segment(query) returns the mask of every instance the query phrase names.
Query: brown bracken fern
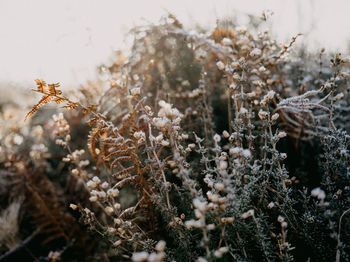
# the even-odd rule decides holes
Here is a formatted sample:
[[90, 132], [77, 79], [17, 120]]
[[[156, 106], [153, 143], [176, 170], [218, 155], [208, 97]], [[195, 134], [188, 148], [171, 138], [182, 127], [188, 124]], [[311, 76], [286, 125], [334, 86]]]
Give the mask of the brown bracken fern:
[[42, 80], [35, 80], [38, 86], [34, 91], [44, 94], [42, 98], [27, 115], [25, 121], [29, 118], [43, 105], [53, 101], [59, 104], [64, 102], [67, 104], [62, 108], [71, 109], [81, 109], [84, 115], [90, 113], [91, 117], [87, 122], [91, 129], [88, 137], [87, 144], [89, 150], [98, 169], [103, 163], [111, 175], [110, 179], [116, 181], [116, 188], [127, 183], [133, 184], [140, 193], [140, 198], [135, 206], [126, 208], [118, 212], [118, 217], [122, 219], [129, 218], [140, 218], [139, 211], [143, 210], [143, 215], [147, 214], [149, 224], [149, 228], [153, 231], [155, 226], [153, 205], [150, 198], [153, 192], [150, 189], [150, 180], [145, 177], [150, 170], [150, 166], [143, 164], [139, 156], [140, 152], [140, 147], [143, 147], [144, 140], [139, 138], [137, 134], [146, 132], [149, 124], [140, 116], [144, 100], [140, 100], [132, 107], [130, 99], [128, 102], [128, 108], [127, 112], [117, 126], [112, 122], [107, 120], [105, 116], [96, 112], [97, 105], [91, 104], [85, 107], [81, 103], [72, 101], [68, 98], [62, 95], [62, 91], [57, 89], [60, 83], [48, 85]]
[[48, 103], [53, 101], [58, 104], [65, 102], [67, 103], [63, 107], [67, 109], [76, 109], [77, 107], [81, 108], [83, 113], [85, 114], [90, 111], [91, 112], [95, 111], [97, 106], [92, 104], [86, 107], [82, 106], [79, 102], [74, 102], [70, 100], [66, 97], [62, 95], [62, 91], [56, 88], [60, 87], [60, 83], [48, 84], [44, 81], [39, 79], [36, 79], [35, 81], [37, 85], [37, 89], [33, 89], [33, 91], [43, 94], [43, 96], [39, 102], [32, 109], [25, 117], [25, 121], [29, 119], [33, 114], [43, 106]]

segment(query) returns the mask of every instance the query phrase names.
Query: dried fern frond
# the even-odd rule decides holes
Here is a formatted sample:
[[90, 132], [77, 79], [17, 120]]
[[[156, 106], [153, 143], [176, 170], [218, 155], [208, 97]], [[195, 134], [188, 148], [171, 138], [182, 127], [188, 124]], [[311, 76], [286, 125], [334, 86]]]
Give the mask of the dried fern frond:
[[32, 90], [43, 94], [43, 96], [39, 103], [34, 106], [30, 112], [26, 115], [25, 120], [25, 121], [29, 119], [34, 113], [44, 105], [52, 101], [53, 100], [58, 104], [66, 100], [68, 100], [64, 97], [57, 97], [62, 94], [62, 91], [57, 89], [60, 85], [61, 84], [57, 83], [47, 85], [45, 81], [38, 79], [35, 80], [35, 81], [37, 85], [37, 89]]
[[86, 107], [82, 105], [78, 102], [73, 102], [68, 98], [62, 95], [62, 91], [56, 88], [60, 87], [60, 83], [55, 83], [47, 85], [45, 81], [37, 79], [35, 81], [37, 85], [37, 89], [33, 89], [33, 91], [43, 94], [43, 96], [39, 103], [35, 105], [32, 109], [26, 116], [24, 121], [28, 120], [31, 116], [43, 106], [48, 103], [53, 101], [57, 104], [60, 104], [66, 101], [66, 105], [63, 106], [63, 108], [68, 109], [75, 109], [79, 107], [83, 111], [84, 115], [90, 112], [94, 114], [94, 119], [103, 119], [102, 115], [93, 113], [97, 110], [97, 105], [91, 104]]
[[[102, 130], [102, 129], [104, 126], [103, 122], [99, 121], [101, 122], [98, 122], [97, 126], [90, 131], [88, 138], [88, 146], [89, 150], [92, 155], [94, 160], [97, 161], [98, 155], [97, 157], [96, 150], [96, 146], [98, 142], [99, 138], [103, 131]], [[94, 122], [95, 122], [98, 120], [96, 119]]]
[[48, 103], [52, 100], [53, 97], [49, 95], [44, 95], [41, 100], [40, 100], [38, 104], [35, 105], [32, 109], [26, 116], [24, 121], [25, 121], [31, 117], [39, 108]]

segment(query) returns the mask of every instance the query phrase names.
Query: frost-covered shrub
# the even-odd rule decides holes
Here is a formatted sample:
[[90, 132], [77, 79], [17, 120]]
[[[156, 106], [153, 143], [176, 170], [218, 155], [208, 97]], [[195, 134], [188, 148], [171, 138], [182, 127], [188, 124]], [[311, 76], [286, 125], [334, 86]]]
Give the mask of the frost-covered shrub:
[[[347, 116], [348, 100], [348, 61], [337, 54], [331, 61], [329, 70], [324, 68], [324, 52], [319, 56], [320, 62], [310, 62], [307, 58], [290, 52], [296, 36], [287, 44], [281, 46], [271, 39], [267, 31], [254, 34], [246, 29], [217, 27], [214, 31], [206, 34], [186, 31], [178, 20], [169, 15], [161, 24], [135, 28], [132, 32], [136, 38], [128, 58], [120, 54], [113, 65], [101, 67], [104, 79], [81, 90], [83, 97], [78, 103], [61, 93], [58, 84], [47, 85], [43, 80], [36, 80], [38, 93], [43, 97], [27, 116], [27, 119], [46, 103], [54, 102], [72, 110], [66, 115], [55, 115], [49, 129], [54, 136], [55, 143], [67, 151], [59, 164], [48, 161], [47, 151], [31, 153], [29, 159], [37, 165], [43, 165], [40, 160], [51, 166], [64, 166], [66, 172], [82, 185], [89, 197], [72, 199], [70, 207], [100, 239], [97, 251], [91, 255], [97, 257], [104, 253], [117, 261], [122, 258], [137, 261], [293, 261], [312, 261], [349, 260], [349, 163], [348, 156], [349, 144]], [[8, 165], [11, 148], [1, 146], [2, 165]], [[307, 168], [311, 164], [301, 158], [310, 154], [311, 149], [314, 169]], [[81, 146], [81, 137], [86, 132], [86, 143]]]

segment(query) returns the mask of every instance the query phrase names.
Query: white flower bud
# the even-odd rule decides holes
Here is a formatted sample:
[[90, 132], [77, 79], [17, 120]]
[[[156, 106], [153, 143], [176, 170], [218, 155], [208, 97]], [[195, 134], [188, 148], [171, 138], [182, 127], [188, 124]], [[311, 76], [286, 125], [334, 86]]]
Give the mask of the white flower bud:
[[185, 140], [189, 138], [188, 134], [183, 134], [181, 135], [182, 139], [184, 139]]
[[232, 40], [228, 38], [226, 38], [226, 37], [222, 39], [222, 44], [228, 46], [228, 45], [232, 45]]
[[258, 115], [261, 120], [266, 120], [269, 114], [269, 113], [265, 111], [264, 112], [261, 108], [258, 114]]
[[96, 188], [97, 186], [97, 185], [94, 181], [90, 180], [87, 182], [87, 186], [92, 189]]
[[254, 57], [255, 56], [260, 56], [262, 52], [261, 51], [260, 49], [256, 48], [255, 48], [250, 52], [250, 56]]
[[233, 147], [235, 148], [230, 148], [229, 153], [229, 154], [233, 156], [237, 156], [242, 150], [242, 149], [238, 147]]
[[114, 224], [116, 225], [120, 225], [122, 222], [122, 220], [118, 218], [114, 218]]
[[240, 109], [240, 113], [245, 115], [248, 114], [248, 110], [246, 108], [242, 107]]
[[170, 143], [168, 141], [164, 140], [161, 142], [162, 147], [163, 146], [169, 146]]
[[225, 130], [224, 129], [223, 134], [224, 138], [229, 138], [230, 134]]
[[244, 149], [242, 152], [243, 157], [246, 158], [250, 158], [251, 156], [252, 155], [250, 150], [248, 149]]
[[218, 142], [216, 143], [220, 142], [221, 139], [220, 135], [216, 134], [215, 134], [213, 138], [215, 142]]
[[157, 244], [155, 248], [158, 252], [163, 252], [165, 250], [166, 242], [164, 240], [160, 240]]
[[260, 73], [261, 72], [265, 72], [266, 70], [267, 69], [263, 66], [262, 66], [258, 69]]
[[229, 89], [233, 91], [234, 90], [238, 87], [237, 86], [235, 83], [231, 83], [229, 86]]
[[92, 181], [96, 183], [97, 184], [98, 184], [102, 181], [96, 176], [95, 175], [92, 179]]
[[220, 161], [219, 165], [221, 170], [226, 170], [228, 166], [227, 162], [225, 161]]
[[214, 256], [217, 258], [221, 258], [223, 254], [218, 250], [217, 249], [214, 253]]
[[112, 215], [114, 211], [112, 207], [108, 206], [105, 208], [105, 212], [109, 215]]
[[106, 197], [106, 193], [103, 191], [98, 191], [98, 194], [99, 198], [105, 198]]
[[187, 146], [191, 149], [194, 149], [195, 148], [195, 144], [193, 143], [192, 143]]
[[220, 249], [219, 247], [219, 252], [221, 252], [223, 254], [227, 252], [228, 252], [228, 248], [226, 247], [221, 247]]
[[255, 96], [256, 96], [256, 92], [254, 91], [251, 92], [247, 94], [249, 98], [251, 98]]
[[271, 90], [264, 96], [264, 97], [260, 103], [261, 105], [265, 105], [268, 101], [273, 99], [275, 95], [275, 91]]
[[139, 252], [133, 253], [132, 257], [132, 261], [137, 262], [149, 261], [148, 260], [149, 254], [147, 252], [143, 251], [141, 252]]
[[140, 95], [141, 91], [140, 92], [140, 88], [134, 88], [130, 90], [131, 95], [133, 96]]
[[197, 198], [196, 197], [193, 201], [193, 203], [194, 207], [201, 211], [201, 212], [205, 212], [207, 208], [207, 202], [203, 202], [201, 201]]
[[96, 196], [91, 196], [89, 199], [90, 202], [96, 202], [98, 199], [98, 197]]
[[109, 187], [109, 183], [107, 182], [103, 182], [101, 186], [103, 189], [107, 189]]
[[249, 210], [241, 215], [241, 218], [245, 219], [249, 217], [254, 215], [254, 210], [252, 209], [250, 210]]
[[284, 222], [284, 217], [280, 216], [278, 216], [277, 221], [280, 223]]
[[311, 191], [311, 195], [314, 197], [316, 197], [320, 200], [323, 201], [325, 199], [326, 195], [324, 191], [318, 187], [319, 188], [316, 188]]
[[287, 133], [283, 131], [282, 131], [278, 133], [277, 136], [277, 137], [281, 139], [282, 138], [286, 137], [287, 135]]
[[160, 143], [163, 139], [163, 134], [158, 135], [155, 139], [156, 141], [156, 142]]
[[271, 121], [275, 121], [279, 118], [279, 114], [277, 113], [276, 113], [274, 114], [273, 114], [271, 118], [273, 120]]
[[70, 208], [73, 210], [75, 210], [79, 207], [78, 206], [74, 204], [70, 204]]
[[71, 141], [71, 137], [68, 133], [68, 135], [66, 135], [65, 140], [66, 142], [70, 142]]
[[107, 189], [107, 194], [108, 196], [117, 197], [119, 194], [119, 190], [117, 189], [109, 189], [108, 191]]
[[137, 139], [138, 139], [138, 140], [143, 138], [144, 140], [145, 138], [145, 133], [142, 131], [137, 131], [139, 132], [135, 132], [133, 136]]
[[234, 222], [234, 218], [232, 217], [223, 217], [222, 219], [221, 217], [221, 222], [224, 223], [233, 223]]
[[144, 108], [147, 114], [149, 114], [151, 111], [151, 107], [147, 105], [144, 107]]
[[107, 232], [110, 234], [114, 234], [116, 231], [116, 229], [112, 227], [108, 227]]
[[225, 64], [221, 61], [217, 62], [216, 64], [219, 70], [224, 70], [225, 68]]
[[220, 191], [224, 190], [225, 187], [223, 183], [217, 183], [216, 182], [215, 187], [218, 191]]

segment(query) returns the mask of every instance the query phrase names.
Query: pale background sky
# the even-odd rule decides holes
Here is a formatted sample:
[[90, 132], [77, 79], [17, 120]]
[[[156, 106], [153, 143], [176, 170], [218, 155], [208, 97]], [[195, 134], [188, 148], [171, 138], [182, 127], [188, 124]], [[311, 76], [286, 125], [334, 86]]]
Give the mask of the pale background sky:
[[[113, 51], [121, 47], [125, 47], [123, 41], [125, 32], [134, 25], [147, 22], [157, 22], [167, 9], [173, 13], [189, 28], [194, 22], [211, 28], [215, 27], [216, 19], [233, 15], [235, 10], [260, 15], [266, 9], [272, 10], [275, 14], [271, 17], [272, 31], [279, 42], [288, 41], [294, 35], [300, 32], [305, 34], [304, 38], [311, 49], [318, 50], [323, 47], [330, 51], [339, 50], [343, 52], [349, 52], [350, 33], [350, 0], [344, 0], [228, 0], [121, 0], [56, 0], [0, 0], [0, 82], [4, 82], [26, 86], [33, 83], [33, 79], [40, 77], [50, 82], [59, 82], [67, 86], [75, 86], [95, 77], [95, 70], [96, 66], [108, 60]], [[244, 18], [238, 21], [243, 25], [247, 22]]]

